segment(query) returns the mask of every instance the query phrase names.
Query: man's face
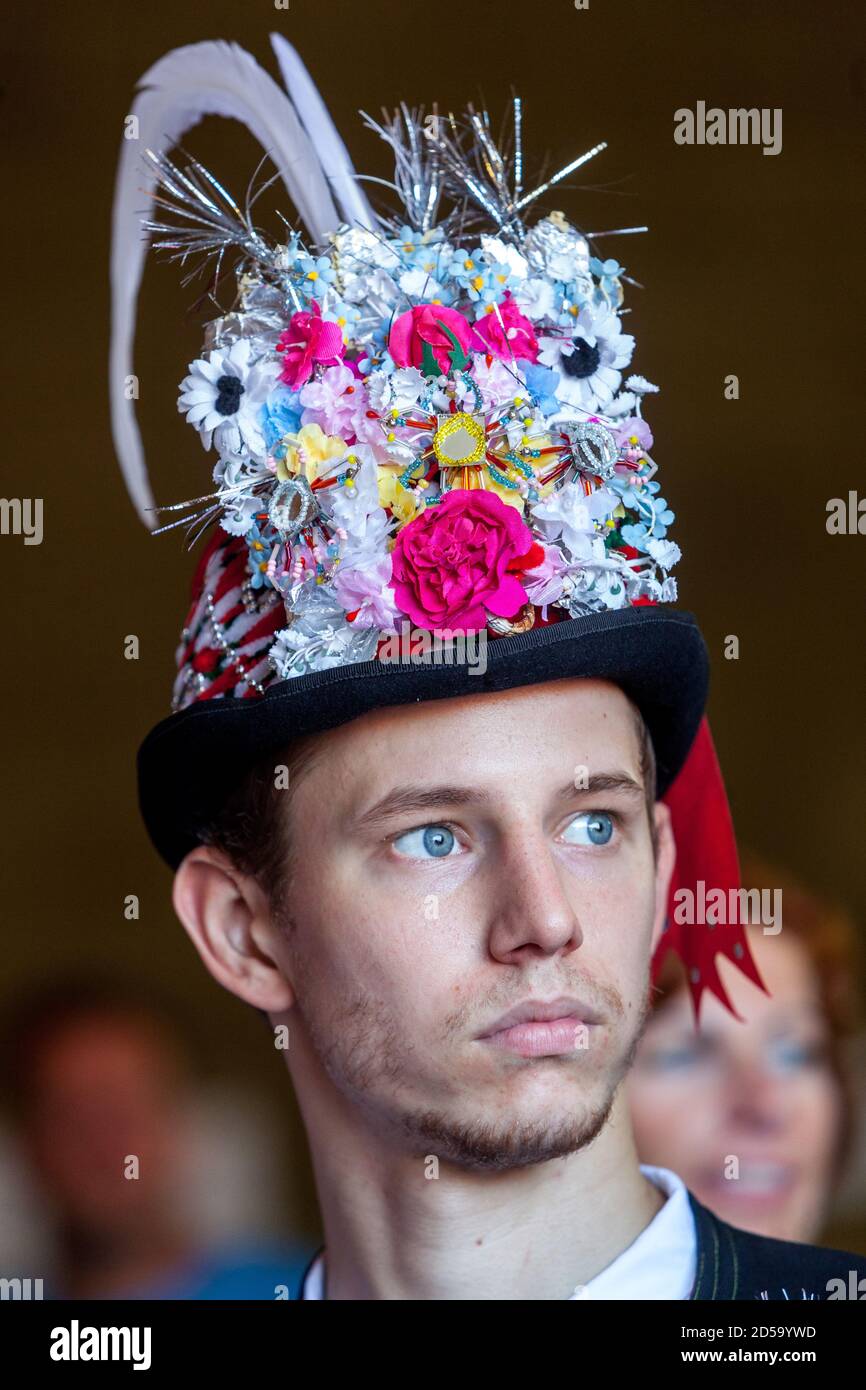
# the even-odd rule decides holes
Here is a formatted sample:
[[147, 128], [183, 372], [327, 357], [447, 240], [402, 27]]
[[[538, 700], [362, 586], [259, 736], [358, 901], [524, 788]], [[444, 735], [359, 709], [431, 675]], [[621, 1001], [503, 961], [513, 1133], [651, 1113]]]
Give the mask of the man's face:
[[[289, 1059], [302, 1104], [329, 1082], [363, 1124], [407, 1149], [476, 1168], [513, 1168], [567, 1154], [589, 1142], [602, 1128], [645, 1023], [651, 949], [658, 934], [671, 855], [666, 810], [655, 808], [662, 841], [658, 867], [655, 862], [633, 709], [618, 688], [604, 681], [572, 680], [510, 692], [376, 711], [328, 735], [293, 788], [289, 820], [294, 868], [285, 916], [277, 921], [272, 955], [294, 991]], [[536, 1026], [484, 1038], [514, 1006], [559, 1001], [571, 1023], [547, 1031]]]

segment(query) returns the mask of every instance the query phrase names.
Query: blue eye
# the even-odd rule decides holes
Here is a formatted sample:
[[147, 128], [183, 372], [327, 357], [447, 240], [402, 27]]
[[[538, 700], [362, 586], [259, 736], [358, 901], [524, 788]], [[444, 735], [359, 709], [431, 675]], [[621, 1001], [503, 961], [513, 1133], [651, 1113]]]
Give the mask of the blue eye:
[[697, 1049], [685, 1047], [677, 1049], [672, 1047], [667, 1049], [660, 1049], [649, 1056], [648, 1064], [653, 1070], [662, 1071], [669, 1071], [683, 1069], [703, 1060], [704, 1054]]
[[590, 812], [580, 814], [570, 822], [563, 836], [569, 844], [603, 845], [609, 842], [613, 834], [614, 825], [612, 817], [605, 813]]
[[400, 853], [416, 858], [432, 857], [437, 858], [449, 857], [457, 843], [455, 836], [448, 827], [441, 825], [428, 825], [411, 831], [395, 839], [393, 843]]
[[778, 1040], [771, 1047], [770, 1052], [775, 1062], [783, 1069], [791, 1069], [804, 1068], [821, 1064], [825, 1060], [826, 1051], [819, 1042], [811, 1043], [799, 1042], [795, 1040], [785, 1041]]

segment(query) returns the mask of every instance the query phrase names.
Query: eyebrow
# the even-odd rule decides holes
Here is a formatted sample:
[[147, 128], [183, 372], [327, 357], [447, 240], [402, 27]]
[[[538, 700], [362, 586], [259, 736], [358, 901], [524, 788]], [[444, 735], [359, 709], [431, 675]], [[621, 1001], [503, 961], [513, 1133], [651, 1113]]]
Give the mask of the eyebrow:
[[[392, 789], [365, 811], [352, 819], [352, 828], [358, 831], [397, 816], [449, 806], [490, 806], [495, 799], [489, 793], [480, 789], [447, 784], [428, 786], [409, 784]], [[576, 797], [587, 797], [603, 792], [619, 793], [644, 800], [644, 787], [626, 772], [600, 772], [587, 777], [587, 787], [576, 787], [573, 780], [564, 784], [555, 794], [558, 800], [570, 800]]]

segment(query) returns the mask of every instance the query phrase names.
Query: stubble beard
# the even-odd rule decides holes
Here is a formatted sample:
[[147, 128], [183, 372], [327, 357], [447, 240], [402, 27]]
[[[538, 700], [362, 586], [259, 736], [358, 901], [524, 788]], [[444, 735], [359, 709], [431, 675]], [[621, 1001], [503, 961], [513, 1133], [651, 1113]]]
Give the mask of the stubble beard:
[[[311, 995], [302, 950], [296, 956], [298, 992], [296, 1006], [320, 1063], [338, 1090], [352, 1103], [369, 1112], [371, 1097], [386, 1126], [406, 1152], [426, 1160], [430, 1155], [468, 1171], [501, 1172], [524, 1168], [576, 1153], [590, 1145], [606, 1125], [620, 1084], [631, 1067], [650, 1014], [648, 980], [634, 1027], [604, 1076], [595, 1075], [592, 1085], [601, 1085], [603, 1094], [596, 1103], [583, 1099], [559, 1117], [520, 1122], [513, 1118], [462, 1120], [444, 1108], [399, 1108], [409, 1071], [407, 1063], [414, 1048], [397, 1027], [384, 1001], [358, 992], [323, 1019], [316, 1008], [308, 1005]], [[525, 1066], [579, 1067], [581, 1062], [567, 1055], [524, 1062]], [[619, 1008], [606, 1011], [622, 1023], [625, 1015], [620, 1001]], [[390, 1111], [386, 1111], [381, 1098], [390, 1095]]]

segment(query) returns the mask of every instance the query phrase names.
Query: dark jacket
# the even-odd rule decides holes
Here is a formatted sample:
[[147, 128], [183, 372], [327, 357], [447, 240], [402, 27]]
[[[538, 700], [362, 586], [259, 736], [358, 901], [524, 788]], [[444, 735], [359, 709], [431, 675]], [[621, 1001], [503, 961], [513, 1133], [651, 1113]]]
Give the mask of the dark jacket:
[[696, 1280], [690, 1298], [694, 1300], [795, 1300], [866, 1299], [866, 1256], [844, 1251], [756, 1235], [727, 1224], [688, 1192], [697, 1232], [697, 1259]]
[[[688, 1195], [696, 1226], [697, 1240], [696, 1280], [689, 1298], [693, 1300], [793, 1300], [866, 1299], [866, 1256], [838, 1250], [760, 1236], [732, 1226], [718, 1217], [689, 1191]], [[303, 1278], [315, 1259], [313, 1255], [291, 1296], [300, 1300]]]

